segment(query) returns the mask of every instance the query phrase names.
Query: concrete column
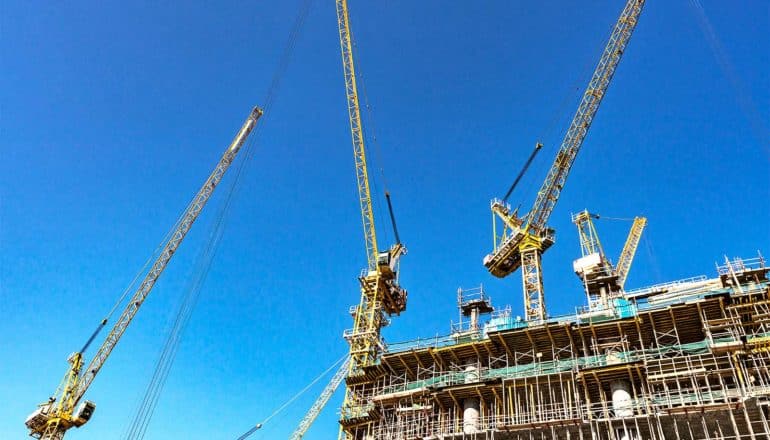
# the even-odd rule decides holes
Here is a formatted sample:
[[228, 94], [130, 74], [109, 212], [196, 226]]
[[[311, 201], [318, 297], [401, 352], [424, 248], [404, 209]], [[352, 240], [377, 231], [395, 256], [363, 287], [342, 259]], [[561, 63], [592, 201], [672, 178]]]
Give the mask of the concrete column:
[[[479, 398], [468, 398], [463, 400], [463, 430], [464, 434], [473, 434], [478, 432], [480, 412], [480, 402]], [[474, 364], [465, 368], [465, 383], [472, 383], [478, 381], [479, 375], [477, 366]]]
[[633, 416], [633, 406], [631, 390], [631, 384], [625, 380], [617, 380], [611, 382], [610, 385], [612, 396], [612, 406], [616, 417], [620, 418]]
[[479, 309], [474, 307], [471, 311], [470, 320], [470, 329], [474, 330], [478, 330], [479, 324]]
[[617, 440], [637, 440], [638, 438], [635, 433], [634, 428], [630, 427], [621, 427], [616, 429], [616, 434], [615, 436]]
[[472, 434], [477, 433], [478, 429], [480, 412], [480, 403], [478, 398], [468, 398], [463, 400], [463, 432], [466, 434]]

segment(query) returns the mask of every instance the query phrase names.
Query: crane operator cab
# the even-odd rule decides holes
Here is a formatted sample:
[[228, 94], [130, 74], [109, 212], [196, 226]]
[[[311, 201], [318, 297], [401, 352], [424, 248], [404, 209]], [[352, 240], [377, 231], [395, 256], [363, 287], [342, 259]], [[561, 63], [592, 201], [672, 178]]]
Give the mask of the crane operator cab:
[[407, 251], [404, 245], [400, 243], [396, 243], [387, 251], [377, 253], [377, 269], [382, 274], [395, 278], [400, 257], [405, 254]]
[[390, 266], [391, 260], [391, 256], [389, 251], [385, 251], [387, 252], [380, 252], [377, 257], [377, 264], [381, 269], [386, 268], [390, 269], [392, 272], [391, 264]]
[[397, 315], [406, 309], [406, 304], [407, 294], [406, 290], [400, 287], [398, 283], [397, 270], [400, 257], [406, 253], [406, 249], [402, 244], [398, 243], [385, 252], [381, 252], [377, 254], [377, 269], [380, 275], [381, 285], [384, 290], [382, 300], [385, 312], [390, 315], [395, 314]]

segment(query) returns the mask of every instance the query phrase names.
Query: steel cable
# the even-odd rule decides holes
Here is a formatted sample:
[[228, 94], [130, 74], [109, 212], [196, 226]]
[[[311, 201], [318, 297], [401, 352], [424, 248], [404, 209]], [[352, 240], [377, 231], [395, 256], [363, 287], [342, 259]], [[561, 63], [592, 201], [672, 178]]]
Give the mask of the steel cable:
[[[366, 85], [366, 79], [359, 54], [357, 42], [353, 37], [351, 32], [351, 38], [353, 54], [354, 59], [357, 60], [356, 67], [356, 83], [360, 84], [364, 102], [366, 124], [362, 124], [361, 129], [365, 139], [371, 140], [371, 144], [374, 148], [374, 156], [368, 156], [369, 165], [373, 165], [373, 168], [379, 171], [380, 178], [382, 179], [383, 193], [389, 191], [388, 185], [384, 169], [383, 155], [379, 144], [375, 122], [374, 109], [370, 102]], [[383, 216], [379, 197], [373, 197], [372, 202], [375, 208], [375, 216], [380, 225], [385, 224]], [[379, 183], [375, 177], [376, 173], [369, 175], [374, 194], [380, 194]], [[389, 242], [390, 238], [389, 230], [381, 227], [380, 231]], [[376, 252], [380, 252], [379, 248]]]
[[[254, 130], [244, 146], [244, 158], [239, 165], [228, 189], [226, 198], [221, 204], [211, 228], [208, 241], [197, 258], [193, 278], [186, 288], [183, 300], [178, 308], [171, 331], [168, 334], [143, 397], [125, 434], [125, 439], [143, 439], [145, 435], [179, 348], [182, 336], [200, 296], [202, 288], [211, 267], [212, 262], [222, 238], [226, 222], [227, 214], [230, 210], [232, 201], [240, 190], [243, 173], [252, 159], [255, 150], [254, 145], [261, 123]], [[263, 111], [268, 114], [274, 103], [282, 81], [290, 61], [303, 25], [311, 7], [313, 0], [304, 0], [290, 33], [264, 100]]]
[[744, 116], [746, 117], [756, 139], [765, 149], [768, 153], [768, 159], [770, 159], [770, 130], [759, 112], [749, 91], [730, 58], [716, 31], [708, 18], [705, 10], [699, 0], [690, 0], [691, 8], [720, 69], [732, 87], [738, 104]]
[[289, 406], [323, 378], [327, 375], [342, 362], [348, 357], [348, 354], [346, 353], [323, 372], [316, 377], [307, 385], [285, 402], [261, 422], [256, 424], [243, 434], [236, 440], [244, 440], [259, 429]]

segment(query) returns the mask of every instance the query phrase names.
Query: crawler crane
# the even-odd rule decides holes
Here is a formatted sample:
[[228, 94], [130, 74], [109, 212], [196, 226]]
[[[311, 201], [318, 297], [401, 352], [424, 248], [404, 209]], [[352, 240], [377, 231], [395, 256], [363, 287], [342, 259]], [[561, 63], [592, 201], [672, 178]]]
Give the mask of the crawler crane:
[[43, 440], [61, 440], [70, 428], [82, 426], [89, 421], [95, 409], [95, 404], [82, 398], [140, 308], [202, 210], [256, 124], [263, 112], [258, 108], [254, 108], [208, 178], [180, 218], [156, 260], [142, 281], [108, 335], [86, 368], [83, 369], [85, 352], [98, 333], [108, 323], [105, 318], [83, 347], [68, 358], [70, 366], [59, 389], [48, 401], [43, 403], [27, 418], [25, 423], [32, 437]]
[[[364, 141], [353, 56], [353, 46], [346, 0], [335, 0], [348, 111], [354, 156], [360, 207], [368, 265], [360, 278], [361, 290], [360, 304], [350, 310], [354, 320], [354, 326], [344, 334], [350, 346], [350, 361], [346, 382], [346, 392], [341, 410], [341, 422], [340, 438], [362, 440], [368, 433], [375, 411], [353, 387], [370, 379], [364, 368], [376, 365], [384, 348], [380, 329], [388, 323], [388, 315], [399, 314], [406, 309], [407, 292], [399, 286], [397, 272], [400, 257], [406, 253], [406, 248], [400, 243], [391, 208], [390, 212], [396, 237], [396, 244], [386, 251], [380, 252], [377, 243]], [[390, 197], [386, 198], [390, 208]]]
[[555, 242], [554, 230], [546, 226], [577, 155], [638, 21], [645, 0], [628, 0], [613, 30], [608, 43], [595, 70], [553, 163], [529, 213], [519, 217], [518, 208], [514, 210], [503, 200], [493, 200], [491, 204], [492, 213], [503, 223], [501, 238], [494, 232], [494, 250], [484, 258], [483, 263], [494, 276], [502, 278], [509, 275], [521, 266], [523, 282], [525, 315], [527, 321], [540, 322], [546, 319], [541, 263], [542, 253]]

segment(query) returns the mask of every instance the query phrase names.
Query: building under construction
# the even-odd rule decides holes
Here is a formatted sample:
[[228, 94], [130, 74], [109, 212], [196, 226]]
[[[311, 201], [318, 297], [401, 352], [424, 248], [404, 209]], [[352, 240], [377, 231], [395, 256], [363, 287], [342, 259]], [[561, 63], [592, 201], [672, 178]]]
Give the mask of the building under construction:
[[[407, 291], [399, 285], [400, 261], [407, 251], [399, 236], [389, 194], [385, 192], [395, 243], [387, 248], [378, 246], [355, 70], [353, 43], [347, 0], [335, 0], [347, 105], [367, 260], [367, 265], [360, 277], [360, 303], [350, 308], [354, 326], [342, 334], [349, 344], [349, 354], [289, 439], [300, 440], [342, 382], [347, 386], [340, 413], [340, 440], [515, 440], [770, 439], [770, 283], [765, 258], [723, 260], [714, 277], [701, 276], [629, 291], [623, 287], [647, 219], [637, 216], [616, 264], [607, 259], [592, 220], [599, 217], [584, 210], [571, 218], [578, 228], [582, 256], [572, 264], [588, 297], [587, 305], [566, 316], [552, 317], [546, 313], [541, 254], [555, 244], [555, 231], [547, 223], [638, 21], [646, 0], [627, 0], [531, 209], [522, 215], [507, 202], [543, 144], [538, 143], [504, 197], [492, 201], [494, 248], [482, 261], [492, 275], [501, 279], [521, 270], [524, 301], [523, 316], [515, 316], [510, 307], [497, 311], [482, 287], [457, 291], [460, 318], [448, 335], [386, 346], [380, 330], [407, 307]], [[69, 366], [59, 388], [27, 417], [25, 424], [34, 439], [61, 440], [69, 430], [89, 423], [96, 406], [84, 396], [261, 118], [262, 108], [253, 109], [212, 171], [156, 252], [152, 265], [132, 283], [133, 295], [127, 289], [82, 347], [68, 358]], [[193, 288], [183, 301], [129, 435], [142, 438], [173, 359], [177, 343], [198, 295]], [[87, 364], [84, 355], [121, 304], [125, 307]], [[218, 220], [204, 255], [211, 255], [223, 223]], [[245, 440], [298, 396], [238, 438]], [[295, 26], [286, 49], [290, 51], [297, 33]]]
[[516, 318], [509, 308], [497, 311], [482, 288], [458, 291], [458, 302], [461, 318], [449, 336], [386, 346], [380, 336], [381, 327], [406, 308], [406, 292], [398, 284], [395, 262], [405, 251], [400, 242], [389, 252], [379, 253], [375, 241], [352, 55], [346, 0], [337, 0], [338, 20], [369, 264], [361, 283], [361, 304], [351, 309], [355, 326], [344, 334], [350, 345], [345, 397], [340, 413], [341, 437], [347, 440], [508, 439], [515, 440], [556, 439], [626, 440], [691, 439], [770, 439], [770, 285], [763, 256], [747, 260], [725, 260], [713, 278], [702, 276], [635, 290], [624, 290], [625, 279], [647, 219], [637, 217], [616, 265], [606, 258], [587, 210], [573, 217], [581, 237], [582, 257], [573, 264], [588, 297], [588, 305], [568, 316], [552, 317], [546, 313], [541, 264], [542, 254], [554, 244], [554, 230], [546, 226], [574, 162], [639, 19], [645, 0], [627, 0], [553, 163], [530, 211], [522, 216], [506, 202], [541, 146], [537, 146], [504, 198], [492, 201], [493, 218], [502, 225], [494, 230], [495, 248], [483, 261], [490, 273], [501, 279], [521, 269], [524, 298], [524, 316]]
[[[458, 302], [464, 317], [450, 336], [391, 346], [379, 364], [366, 368], [366, 374], [348, 383], [366, 404], [342, 416], [342, 425], [349, 432], [364, 430], [363, 438], [390, 439], [770, 439], [770, 289], [765, 262], [761, 257], [749, 260], [735, 260], [718, 267], [718, 278], [703, 276], [627, 292], [627, 299], [603, 310], [579, 311], [572, 315], [549, 319], [535, 325], [514, 318], [508, 309], [496, 312], [482, 288], [458, 292]], [[491, 316], [484, 324], [480, 316]]]

